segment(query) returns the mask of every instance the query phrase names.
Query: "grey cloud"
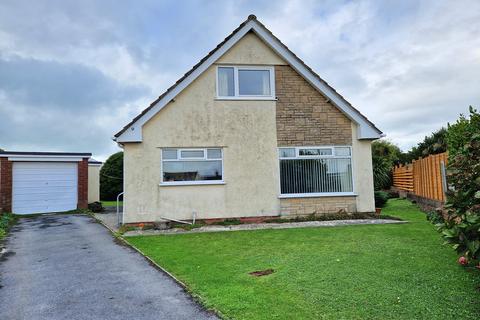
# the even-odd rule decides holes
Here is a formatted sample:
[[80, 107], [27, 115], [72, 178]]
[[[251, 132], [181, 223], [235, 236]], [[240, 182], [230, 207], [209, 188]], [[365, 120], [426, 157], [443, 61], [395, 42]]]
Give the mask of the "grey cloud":
[[94, 120], [99, 114], [91, 113], [82, 113], [78, 112], [74, 113], [63, 110], [47, 111], [37, 108], [18, 106], [7, 109], [0, 105], [0, 117], [2, 124], [0, 127], [0, 147], [4, 149], [12, 150], [57, 151], [84, 152], [91, 152], [103, 159], [118, 148], [110, 138], [112, 134], [110, 127], [100, 125]]
[[374, 1], [310, 1], [286, 0], [278, 2], [264, 1], [142, 1], [88, 0], [79, 2], [46, 0], [39, 1], [5, 0], [0, 3], [0, 147], [34, 150], [89, 150], [104, 155], [117, 149], [109, 137], [217, 44], [249, 14], [254, 13], [286, 44], [326, 80], [384, 131], [390, 139], [407, 149], [432, 131], [453, 120], [471, 104], [480, 106], [480, 64], [478, 59], [480, 40], [480, 7], [477, 1], [421, 1], [382, 2]]
[[[83, 112], [87, 112], [100, 106], [114, 102], [125, 102], [136, 98], [147, 93], [147, 88], [143, 87], [125, 85], [107, 77], [97, 70], [77, 64], [64, 64], [52, 61], [42, 61], [31, 59], [23, 59], [18, 58], [9, 60], [0, 60], [0, 89], [13, 103], [42, 107], [69, 109]], [[43, 110], [48, 113], [48, 108]]]

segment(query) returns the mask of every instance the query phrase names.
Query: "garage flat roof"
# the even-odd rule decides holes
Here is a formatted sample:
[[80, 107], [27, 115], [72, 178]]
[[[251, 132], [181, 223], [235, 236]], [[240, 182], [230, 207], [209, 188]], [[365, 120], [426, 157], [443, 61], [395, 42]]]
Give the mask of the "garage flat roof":
[[91, 157], [92, 153], [83, 153], [61, 152], [34, 152], [14, 151], [0, 151], [0, 157], [13, 156], [64, 156], [85, 157]]

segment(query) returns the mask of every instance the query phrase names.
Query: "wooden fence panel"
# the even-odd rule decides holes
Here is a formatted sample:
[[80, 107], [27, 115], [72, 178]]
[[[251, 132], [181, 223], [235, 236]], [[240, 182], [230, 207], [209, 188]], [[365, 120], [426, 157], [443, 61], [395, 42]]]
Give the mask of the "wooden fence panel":
[[443, 188], [441, 169], [442, 167], [442, 163], [447, 166], [447, 153], [440, 153], [442, 154], [431, 155], [422, 159], [414, 160], [411, 164], [396, 166], [393, 170], [393, 186], [399, 189], [414, 193], [416, 195], [426, 198], [445, 202], [445, 196]]
[[395, 167], [393, 176], [393, 180], [394, 186], [402, 190], [411, 191], [415, 190], [414, 189], [413, 181], [413, 167], [410, 163], [409, 165], [405, 165], [400, 167]]

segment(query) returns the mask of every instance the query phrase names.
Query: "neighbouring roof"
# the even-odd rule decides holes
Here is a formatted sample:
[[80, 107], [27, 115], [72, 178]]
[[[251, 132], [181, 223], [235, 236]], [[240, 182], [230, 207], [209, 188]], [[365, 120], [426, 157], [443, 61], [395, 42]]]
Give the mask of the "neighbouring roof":
[[248, 32], [253, 32], [261, 39], [314, 87], [327, 98], [349, 118], [359, 125], [359, 139], [375, 139], [380, 138], [383, 134], [377, 127], [354, 107], [341, 95], [309, 67], [299, 58], [285, 45], [253, 15], [249, 15], [247, 19], [243, 22], [229, 35], [169, 88], [114, 136], [114, 140], [120, 143], [127, 142], [142, 142], [142, 126], [174, 98], [236, 43]]
[[93, 158], [90, 158], [88, 161], [89, 164], [101, 164], [104, 163]]
[[35, 152], [15, 151], [0, 151], [0, 157], [13, 156], [64, 156], [85, 157], [91, 157], [92, 153], [82, 153], [60, 152]]

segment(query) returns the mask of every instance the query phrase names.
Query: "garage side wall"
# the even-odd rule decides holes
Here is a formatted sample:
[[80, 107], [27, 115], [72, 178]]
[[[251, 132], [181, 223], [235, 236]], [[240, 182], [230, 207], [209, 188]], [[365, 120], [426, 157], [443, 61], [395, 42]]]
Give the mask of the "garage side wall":
[[12, 208], [12, 163], [6, 158], [2, 157], [0, 160], [0, 212], [11, 212]]
[[89, 164], [88, 169], [88, 203], [97, 202], [95, 201], [100, 201], [100, 185], [99, 181], [100, 171], [101, 166], [97, 164]]

